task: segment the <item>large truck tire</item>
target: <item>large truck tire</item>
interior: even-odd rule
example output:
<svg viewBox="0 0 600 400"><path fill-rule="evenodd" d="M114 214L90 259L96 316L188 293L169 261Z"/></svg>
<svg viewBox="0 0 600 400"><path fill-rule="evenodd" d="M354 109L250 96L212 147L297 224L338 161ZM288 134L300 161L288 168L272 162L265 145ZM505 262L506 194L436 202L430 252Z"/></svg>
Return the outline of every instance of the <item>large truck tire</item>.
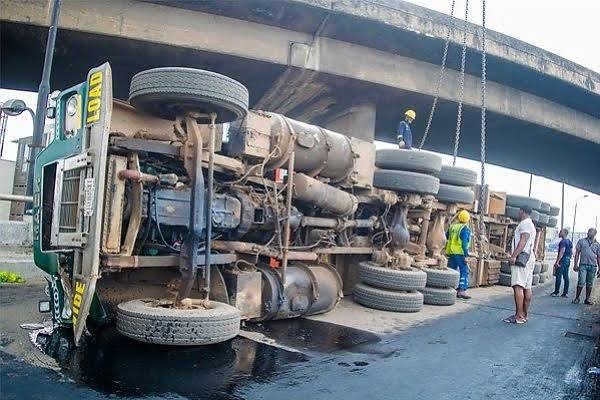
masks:
<svg viewBox="0 0 600 400"><path fill-rule="evenodd" d="M506 206L504 215L512 219L517 220L518 220L519 216L519 209L518 207Z"/></svg>
<svg viewBox="0 0 600 400"><path fill-rule="evenodd" d="M507 206L505 210L505 216L506 216L514 220L519 221L519 207ZM532 210L530 217L534 223L540 223L541 214L537 211L536 210Z"/></svg>
<svg viewBox="0 0 600 400"><path fill-rule="evenodd" d="M467 168L458 167L454 166L442 165L440 172L437 174L442 184L446 184L460 186L466 186L473 187L477 182L477 172Z"/></svg>
<svg viewBox="0 0 600 400"><path fill-rule="evenodd" d="M450 288L455 289L458 285L460 277L460 273L453 269L448 268L439 270L441 269L424 268L424 270L427 275L427 280L426 285L430 287L441 288Z"/></svg>
<svg viewBox="0 0 600 400"><path fill-rule="evenodd" d="M507 205L509 206L518 208L522 206L528 206L535 210L540 209L541 205L541 201L537 199L524 196L511 195L507 195Z"/></svg>
<svg viewBox="0 0 600 400"><path fill-rule="evenodd" d="M377 309L386 311L405 312L417 312L421 310L423 303L423 294L417 291L409 292L394 291L372 287L362 283L357 283L353 291L354 299L357 303L369 308Z"/></svg>
<svg viewBox="0 0 600 400"><path fill-rule="evenodd" d="M469 204L473 203L474 199L474 193L472 189L468 187L445 184L441 183L436 197L440 202L445 203L452 203Z"/></svg>
<svg viewBox="0 0 600 400"><path fill-rule="evenodd" d="M399 149L382 149L376 151L376 158L375 165L380 168L392 170L402 170L426 173L429 174L436 174L440 172L442 165L441 156L423 151Z"/></svg>
<svg viewBox="0 0 600 400"><path fill-rule="evenodd" d="M203 113L215 112L217 116L217 123L230 122L242 118L247 114L248 108L249 96L247 88L239 82L226 76L214 72L191 68L179 67L152 68L133 75L130 85L129 101L137 109L157 117L171 120L187 111L195 111Z"/></svg>
<svg viewBox="0 0 600 400"><path fill-rule="evenodd" d="M552 206L551 205L550 210L548 213L550 216L556 217L560 215L560 207L556 207Z"/></svg>
<svg viewBox="0 0 600 400"><path fill-rule="evenodd" d="M402 192L411 193L430 194L434 195L437 194L440 186L438 177L416 172L395 170L383 169L377 169L374 174L374 186L377 187Z"/></svg>
<svg viewBox="0 0 600 400"><path fill-rule="evenodd" d="M511 281L511 274L502 273L502 271L499 276L499 285L510 287L512 282Z"/></svg>
<svg viewBox="0 0 600 400"><path fill-rule="evenodd" d="M556 217L549 217L548 223L547 226L553 228L557 226L558 220Z"/></svg>
<svg viewBox="0 0 600 400"><path fill-rule="evenodd" d="M419 290L424 295L424 304L432 305L447 306L455 304L456 300L456 290L451 288L444 288L426 287Z"/></svg>
<svg viewBox="0 0 600 400"><path fill-rule="evenodd" d="M544 213L539 213L539 223L542 225L547 225L549 221L549 215Z"/></svg>
<svg viewBox="0 0 600 400"><path fill-rule="evenodd" d="M427 276L425 272L415 268L408 270L396 270L380 266L370 261L359 262L359 276L362 282L374 287L388 289L406 291L414 291L426 286Z"/></svg>
<svg viewBox="0 0 600 400"><path fill-rule="evenodd" d="M145 299L139 299L120 303L117 308L117 330L123 335L138 341L157 344L184 346L207 345L226 341L238 335L240 328L240 313L238 309L227 304L210 301L208 309L203 308L177 309L172 307L173 302L169 300Z"/></svg>
<svg viewBox="0 0 600 400"><path fill-rule="evenodd" d="M541 205L539 209L536 210L540 212L541 213L549 214L547 213L549 213L551 209L551 205L550 204L545 202L541 202Z"/></svg>

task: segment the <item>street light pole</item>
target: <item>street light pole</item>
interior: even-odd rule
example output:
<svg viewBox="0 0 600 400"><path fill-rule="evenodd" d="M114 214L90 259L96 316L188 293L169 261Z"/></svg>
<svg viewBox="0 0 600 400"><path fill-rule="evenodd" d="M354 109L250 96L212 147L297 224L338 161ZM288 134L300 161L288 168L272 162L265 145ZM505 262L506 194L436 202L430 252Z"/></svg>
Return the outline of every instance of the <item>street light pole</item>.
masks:
<svg viewBox="0 0 600 400"><path fill-rule="evenodd" d="M581 200L588 197L589 195L586 194L576 199L575 204L573 221L572 232L572 236L571 240L572 242L574 241L575 225L576 221L577 207L579 200Z"/></svg>
<svg viewBox="0 0 600 400"><path fill-rule="evenodd" d="M49 83L55 46L61 0L54 0L53 5L48 35L41 81L38 90L38 95L37 104L34 121L33 135L29 160L26 192L27 196L33 196L33 191L34 163L39 150L43 145L43 137L46 114L47 101L50 91L50 85Z"/></svg>
<svg viewBox="0 0 600 400"><path fill-rule="evenodd" d="M561 206L561 222L560 224L561 230L564 229L564 225L565 205L565 185L563 181L562 185L562 189Z"/></svg>

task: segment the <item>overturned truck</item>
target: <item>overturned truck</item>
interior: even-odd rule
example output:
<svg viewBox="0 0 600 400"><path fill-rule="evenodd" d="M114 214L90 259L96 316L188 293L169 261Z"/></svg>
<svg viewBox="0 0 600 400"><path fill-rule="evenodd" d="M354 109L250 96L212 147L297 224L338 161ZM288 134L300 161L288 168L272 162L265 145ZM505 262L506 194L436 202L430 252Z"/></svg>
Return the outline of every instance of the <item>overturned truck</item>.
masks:
<svg viewBox="0 0 600 400"><path fill-rule="evenodd" d="M375 152L374 144L268 112L248 111L248 90L239 82L212 72L186 68L159 68L140 72L131 79L129 103L113 99L110 64L105 64L90 71L86 81L58 94L51 114L56 118L55 138L38 156L35 166L34 221L34 257L36 265L49 274L50 310L56 325L72 326L77 344L85 333L114 319L120 333L139 341L173 345L202 345L228 340L239 332L240 320L261 321L324 313L333 309L344 294L339 272L357 256L410 269L414 261L403 249L412 248L425 259L427 229L418 237L411 236L407 223L408 205L427 206L426 220L440 182L433 176L416 183L399 173L378 178L399 191L374 188ZM422 186L423 197L401 194L406 182Z"/></svg>

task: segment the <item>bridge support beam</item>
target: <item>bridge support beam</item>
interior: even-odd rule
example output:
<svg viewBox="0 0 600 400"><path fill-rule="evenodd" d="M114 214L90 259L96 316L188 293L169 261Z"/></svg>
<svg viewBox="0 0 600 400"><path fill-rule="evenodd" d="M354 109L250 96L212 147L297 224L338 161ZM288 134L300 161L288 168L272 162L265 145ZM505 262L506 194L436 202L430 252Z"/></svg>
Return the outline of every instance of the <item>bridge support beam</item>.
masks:
<svg viewBox="0 0 600 400"><path fill-rule="evenodd" d="M371 142L373 142L375 137L376 107L374 103L365 103L353 107L329 120L325 125L325 128L338 132L360 139Z"/></svg>

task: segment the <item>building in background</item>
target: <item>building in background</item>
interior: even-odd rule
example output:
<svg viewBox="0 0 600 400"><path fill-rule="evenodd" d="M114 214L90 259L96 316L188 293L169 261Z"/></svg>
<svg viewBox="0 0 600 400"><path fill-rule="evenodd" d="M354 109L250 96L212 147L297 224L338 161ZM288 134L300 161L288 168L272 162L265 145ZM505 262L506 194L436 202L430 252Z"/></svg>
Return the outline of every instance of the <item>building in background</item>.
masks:
<svg viewBox="0 0 600 400"><path fill-rule="evenodd" d="M14 167L14 172L12 180L12 194L17 195L26 195L27 178L29 165L28 161L30 156L30 146L32 142L32 136L14 140L13 143L18 143L17 155ZM21 202L11 202L9 219L12 221L22 221L25 210L25 203Z"/></svg>
<svg viewBox="0 0 600 400"><path fill-rule="evenodd" d="M30 154L31 154L30 147L33 138L30 136L18 139L12 142L18 144L16 161L14 165L14 173L11 180L12 190L12 194L17 195L26 195L26 191ZM22 221L25 210L26 204L22 202L11 202L9 219L15 221ZM43 145L45 148L54 136L54 123L46 124L44 131L44 136ZM11 190L7 190L2 193L9 193Z"/></svg>
<svg viewBox="0 0 600 400"><path fill-rule="evenodd" d="M0 193L10 193L14 190L13 187L13 182L15 165L15 161L3 159L0 159ZM9 220L10 216L11 208L11 204L16 204L10 202L4 201L0 201L0 221L4 221Z"/></svg>

